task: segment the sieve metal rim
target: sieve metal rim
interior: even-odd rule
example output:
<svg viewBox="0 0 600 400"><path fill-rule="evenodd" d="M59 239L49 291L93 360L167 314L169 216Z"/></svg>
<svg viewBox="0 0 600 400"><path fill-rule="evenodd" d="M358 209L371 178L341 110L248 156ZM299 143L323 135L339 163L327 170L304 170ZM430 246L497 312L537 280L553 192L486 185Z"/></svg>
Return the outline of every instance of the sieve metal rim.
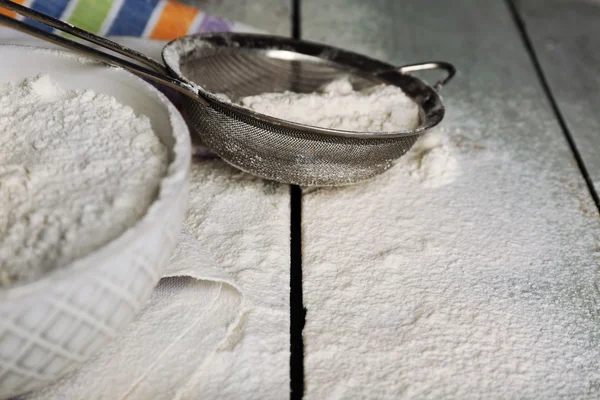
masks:
<svg viewBox="0 0 600 400"><path fill-rule="evenodd" d="M454 76L455 68L449 63L440 61L406 65L398 67L364 55L320 43L272 35L258 34L222 32L218 33L204 33L189 35L170 41L162 49L162 59L170 74L180 80L195 87L199 101L227 109L235 115L241 115L280 127L307 132L309 134L370 140L401 138L418 135L440 123L445 115L445 109L441 97L436 89L440 88ZM180 71L179 65L173 65L174 61L193 52L193 46L188 47L185 54L180 53L179 49L184 43L190 41L207 42L213 47L232 47L266 53L279 52L286 60L292 57L305 60L309 58L316 62L322 62L335 65L343 70L369 78L375 81L400 87L419 107L421 123L418 127L409 130L380 132L369 132L351 131L319 127L290 121L259 113L234 103L224 101L201 86L187 79ZM446 71L447 75L432 87L420 79L407 73L413 71L438 68ZM377 65L375 70L366 71L361 65ZM255 46L246 46L249 42Z"/></svg>

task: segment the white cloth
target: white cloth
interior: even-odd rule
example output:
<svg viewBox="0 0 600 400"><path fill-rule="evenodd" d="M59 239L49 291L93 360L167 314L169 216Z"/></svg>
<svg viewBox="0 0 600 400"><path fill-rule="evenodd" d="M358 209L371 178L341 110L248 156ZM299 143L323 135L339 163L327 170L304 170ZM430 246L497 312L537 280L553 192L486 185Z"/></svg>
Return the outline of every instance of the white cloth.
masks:
<svg viewBox="0 0 600 400"><path fill-rule="evenodd" d="M180 243L165 274L144 311L128 328L97 355L72 374L41 390L22 396L22 400L73 399L237 399L279 399L289 397L289 186L269 183L233 169L219 160L196 160L193 165L189 208ZM120 42L159 60L163 43L134 38L115 38ZM47 44L0 27L0 43L8 43L52 47Z"/></svg>
<svg viewBox="0 0 600 400"><path fill-rule="evenodd" d="M142 314L128 328L124 333L114 340L94 358L74 373L54 384L24 397L24 399L149 399L186 398L186 385L202 367L211 354L222 346L233 330L241 326L242 302L240 292L229 276L214 264L209 254L202 250L197 240L185 230L180 243L164 278L155 290L149 303Z"/></svg>

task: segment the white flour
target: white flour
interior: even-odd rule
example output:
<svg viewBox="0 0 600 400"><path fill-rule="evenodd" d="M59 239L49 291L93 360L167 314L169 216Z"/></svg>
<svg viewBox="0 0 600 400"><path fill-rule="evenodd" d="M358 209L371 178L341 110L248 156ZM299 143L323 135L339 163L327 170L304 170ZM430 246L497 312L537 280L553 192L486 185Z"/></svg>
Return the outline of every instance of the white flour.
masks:
<svg viewBox="0 0 600 400"><path fill-rule="evenodd" d="M282 93L266 93L255 96L249 96L241 99L240 104L257 112L298 123L327 128L353 131L372 132L381 132L411 129L419 124L418 106L398 87L387 85L380 85L365 91L355 91L347 78L342 78L325 86L321 92L310 93L306 94L287 91Z"/></svg>
<svg viewBox="0 0 600 400"><path fill-rule="evenodd" d="M412 178L416 179L426 188L435 188L447 185L453 182L460 172L455 149L450 140L448 133L438 128L421 136L406 155L401 160L399 169L407 172Z"/></svg>
<svg viewBox="0 0 600 400"><path fill-rule="evenodd" d="M557 158L554 148L543 156L518 159L519 143L503 138L497 129L472 118L473 112L460 110L456 105L442 126L422 137L396 167L366 183L344 188L323 188L303 195L303 273L304 305L308 310L303 334L305 347L306 399L396 398L401 399L510 399L600 398L600 315L598 282L600 259L598 215L576 168L549 171L548 159ZM552 133L552 119L540 128ZM561 141L559 131L551 140Z"/></svg>
<svg viewBox="0 0 600 400"><path fill-rule="evenodd" d="M166 172L168 151L154 134L147 116L136 117L132 109L119 103L112 97L88 91L64 91L53 83L47 75L26 80L20 85L0 84L0 286L17 281L30 281L55 268L62 267L102 246L122 233L143 215L156 196L160 180Z"/></svg>

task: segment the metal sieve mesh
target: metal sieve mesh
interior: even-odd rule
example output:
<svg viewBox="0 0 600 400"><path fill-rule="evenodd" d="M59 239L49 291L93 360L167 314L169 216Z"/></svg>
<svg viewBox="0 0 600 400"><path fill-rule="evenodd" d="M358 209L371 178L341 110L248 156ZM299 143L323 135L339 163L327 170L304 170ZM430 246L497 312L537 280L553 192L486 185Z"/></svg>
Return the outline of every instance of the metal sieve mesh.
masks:
<svg viewBox="0 0 600 400"><path fill-rule="evenodd" d="M182 80L197 83L203 103L187 97L184 101L185 115L191 128L206 144L226 161L247 172L269 179L306 186L345 185L368 179L386 170L413 145L419 134L438 123L443 118L444 108L435 90L416 78L402 73L391 65L346 51L312 43L270 36L239 34L205 34L182 38L168 44L163 52L163 58L173 74ZM349 76L356 89L379 83L397 85L420 106L421 125L415 129L399 132L348 132L307 126L259 114L219 99L214 94L225 94L234 101L245 96L289 90L297 92L313 92L323 85L341 76Z"/></svg>

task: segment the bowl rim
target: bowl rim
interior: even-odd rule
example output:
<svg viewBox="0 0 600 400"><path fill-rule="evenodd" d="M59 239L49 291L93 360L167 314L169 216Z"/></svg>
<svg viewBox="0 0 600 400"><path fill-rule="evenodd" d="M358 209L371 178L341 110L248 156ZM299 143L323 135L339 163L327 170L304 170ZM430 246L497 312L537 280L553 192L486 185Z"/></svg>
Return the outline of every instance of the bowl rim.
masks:
<svg viewBox="0 0 600 400"><path fill-rule="evenodd" d="M156 199L152 202L143 216L115 238L84 256L73 261L62 267L56 267L33 281L20 283L17 281L15 285L6 287L0 287L0 301L12 300L47 288L53 283L74 277L82 273L95 268L104 261L126 249L130 243L134 241L140 236L140 232L148 232L162 215L170 215L170 207L186 188L185 183L189 174L191 159L191 142L188 128L181 114L162 92L136 75L124 69L110 66L104 66L98 62L90 60L88 65L101 66L106 69L101 73L112 72L125 74L137 80L146 91L148 96L154 96L168 112L172 136L174 140L172 151L172 158L160 183ZM49 57L57 57L75 62L79 62L81 55L67 51L34 46L7 44L0 44L0 55L4 49L11 48L26 52L34 51Z"/></svg>

